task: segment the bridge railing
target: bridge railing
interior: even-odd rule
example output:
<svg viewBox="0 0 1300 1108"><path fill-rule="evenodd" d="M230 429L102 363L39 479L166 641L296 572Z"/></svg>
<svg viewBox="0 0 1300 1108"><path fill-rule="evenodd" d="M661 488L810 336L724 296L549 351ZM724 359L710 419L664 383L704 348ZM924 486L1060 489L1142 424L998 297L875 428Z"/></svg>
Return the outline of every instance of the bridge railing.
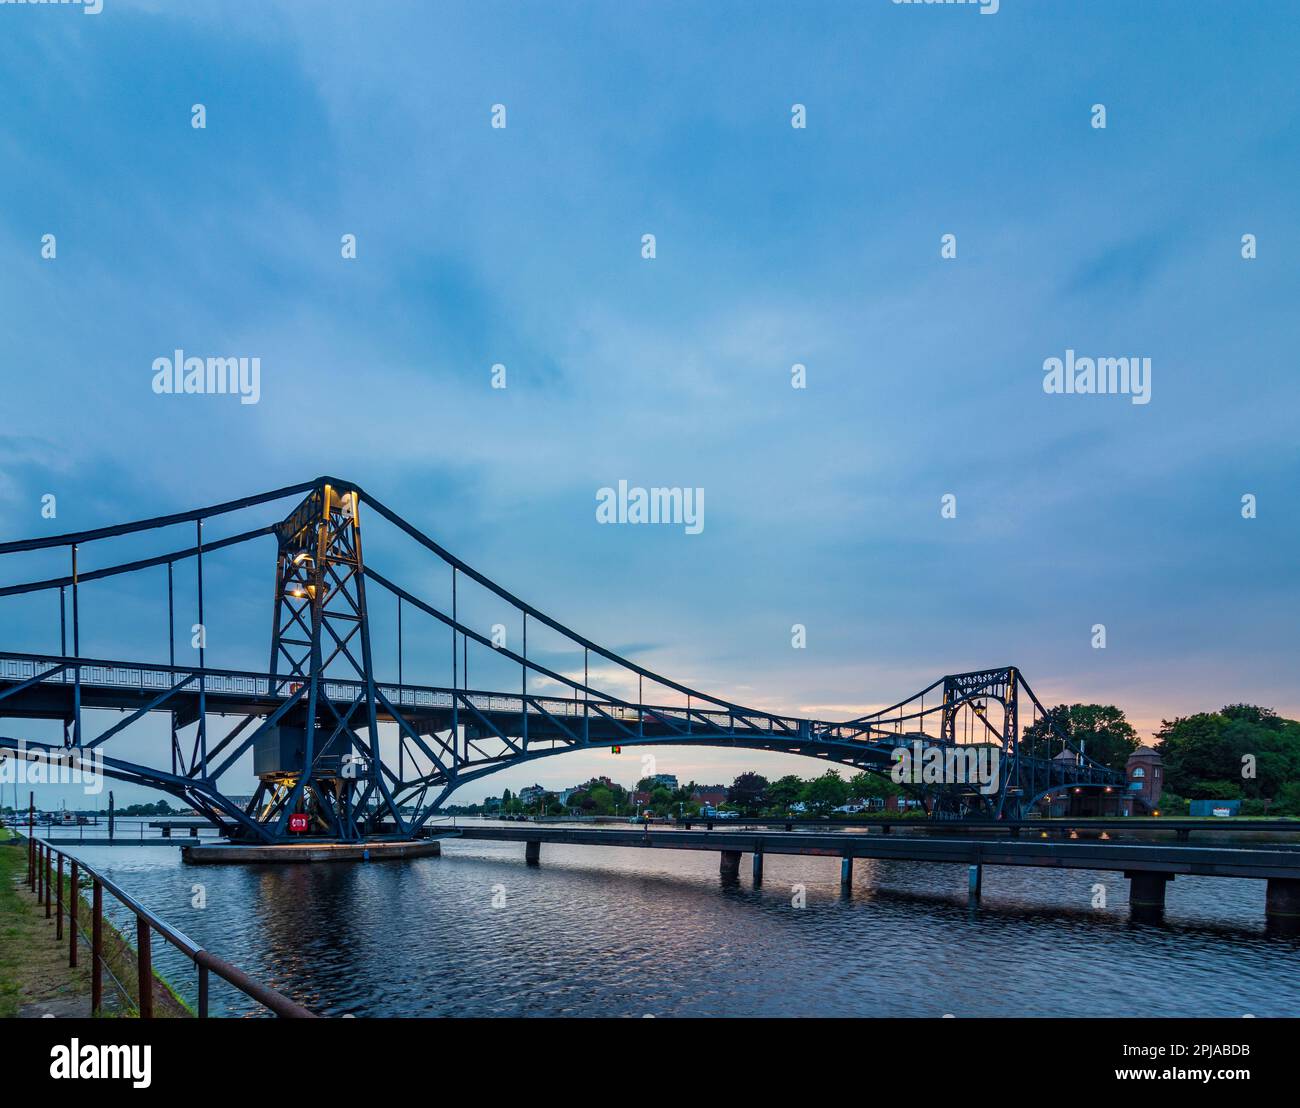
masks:
<svg viewBox="0 0 1300 1108"><path fill-rule="evenodd" d="M155 931L196 965L198 977L197 1015L200 1019L209 1017L209 977L213 973L277 1016L287 1018L312 1018L316 1014L256 980L234 965L198 945L89 865L29 833L26 884L44 906L46 917L55 919L55 941L64 941L66 916L69 967L78 966L81 943L89 948L91 959L91 1013L98 1016L103 1006L104 979L106 974L128 1005L134 1008L141 1019L154 1017L153 935ZM135 996L113 972L104 953L105 928L103 898L105 890L136 918L136 989ZM81 925L81 883L87 876L91 883L91 935L88 940ZM69 863L68 897L65 907L64 884L64 861Z"/></svg>

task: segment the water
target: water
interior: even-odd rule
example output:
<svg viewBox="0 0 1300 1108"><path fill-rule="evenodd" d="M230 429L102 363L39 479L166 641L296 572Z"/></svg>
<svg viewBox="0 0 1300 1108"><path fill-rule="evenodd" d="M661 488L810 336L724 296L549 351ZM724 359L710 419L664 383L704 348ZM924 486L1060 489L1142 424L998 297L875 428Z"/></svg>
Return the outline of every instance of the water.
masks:
<svg viewBox="0 0 1300 1108"><path fill-rule="evenodd" d="M1180 877L1168 886L1166 920L1161 926L1130 924L1127 880L1108 872L985 867L982 906L967 908L965 867L857 859L851 892L841 894L838 858L767 855L762 888L753 889L746 856L740 883L723 884L715 852L543 845L540 867L525 866L522 843L448 841L442 857L392 863L197 867L183 865L175 847L84 847L76 852L196 941L323 1015L840 1016L1291 1016L1300 1012L1300 940L1265 934L1263 881ZM185 998L196 996L195 974L188 961L155 938L155 963ZM247 998L213 979L212 1014L261 1014ZM1096 884L1105 887L1106 909L1092 908ZM197 884L205 886L206 908L191 905ZM791 906L797 884L805 887L806 907Z"/></svg>

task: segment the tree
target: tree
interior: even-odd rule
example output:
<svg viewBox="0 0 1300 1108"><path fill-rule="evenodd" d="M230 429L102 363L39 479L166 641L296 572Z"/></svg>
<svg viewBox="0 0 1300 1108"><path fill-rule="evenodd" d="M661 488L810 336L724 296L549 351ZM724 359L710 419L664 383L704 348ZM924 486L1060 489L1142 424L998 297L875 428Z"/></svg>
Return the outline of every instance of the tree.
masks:
<svg viewBox="0 0 1300 1108"><path fill-rule="evenodd" d="M753 815L758 813L765 801L768 782L766 778L753 772L747 772L737 777L728 791L728 802L736 806L746 815Z"/></svg>
<svg viewBox="0 0 1300 1108"><path fill-rule="evenodd" d="M1060 736L1064 735L1071 743L1092 759L1119 771L1124 771L1129 756L1141 745L1136 731L1127 721L1123 712L1113 705L1075 704L1057 706L1047 710L1046 715L1025 729L1021 738L1021 751L1040 758L1051 758L1060 754L1063 748Z"/></svg>
<svg viewBox="0 0 1300 1108"><path fill-rule="evenodd" d="M1158 746L1164 762L1166 788L1193 799L1270 799L1280 797L1289 784L1300 776L1300 723L1279 717L1272 709L1236 703L1216 713L1203 713L1162 722Z"/></svg>
<svg viewBox="0 0 1300 1108"><path fill-rule="evenodd" d="M1188 717L1179 717L1172 721L1162 721L1161 729L1157 733L1157 749L1163 761L1166 788L1193 799L1214 799L1201 796L1201 782L1228 779L1235 773L1233 752L1227 748L1224 739L1226 720L1217 713L1198 713Z"/></svg>
<svg viewBox="0 0 1300 1108"><path fill-rule="evenodd" d="M590 789L588 796L593 805L594 813L602 815L614 814L614 797L610 789L602 785L596 785Z"/></svg>
<svg viewBox="0 0 1300 1108"><path fill-rule="evenodd" d="M805 787L803 798L808 807L819 814L824 814L836 807L842 806L847 802L849 794L849 786L840 776L838 770L828 770L823 775L810 781Z"/></svg>
<svg viewBox="0 0 1300 1108"><path fill-rule="evenodd" d="M1282 730L1286 722L1276 712L1268 708L1241 703L1226 706L1218 713L1229 720L1239 720L1275 731Z"/></svg>
<svg viewBox="0 0 1300 1108"><path fill-rule="evenodd" d="M785 775L769 785L767 789L767 805L778 814L787 814L794 804L800 800L806 783L796 775Z"/></svg>
<svg viewBox="0 0 1300 1108"><path fill-rule="evenodd" d="M888 777L863 771L857 774L848 781L848 796L854 800L881 799L904 794L903 788Z"/></svg>

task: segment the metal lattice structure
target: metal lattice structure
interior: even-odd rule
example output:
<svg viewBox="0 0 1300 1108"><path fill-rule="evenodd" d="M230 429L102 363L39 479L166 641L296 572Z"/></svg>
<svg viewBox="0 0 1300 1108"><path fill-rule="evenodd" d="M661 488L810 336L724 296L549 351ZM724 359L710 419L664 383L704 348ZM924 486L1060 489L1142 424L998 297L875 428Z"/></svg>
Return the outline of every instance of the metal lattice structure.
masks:
<svg viewBox="0 0 1300 1108"><path fill-rule="evenodd" d="M36 759L94 756L105 775L168 792L222 824L231 837L269 843L310 836L344 841L418 836L455 788L506 767L574 750L614 746L703 745L789 752L876 773L888 773L902 750L936 762L980 746L998 752L996 788L918 777L913 787L935 817L1017 817L1045 793L1064 788L1114 790L1123 776L1083 755L1054 726L1017 668L1005 667L947 676L889 708L844 722L808 719L747 707L673 681L583 637L473 569L354 484L323 476L315 481L187 512L76 533L0 544L0 567L25 554L62 549L70 556L67 575L0 585L0 599L35 594L59 595L59 654L0 650L0 717L62 721L62 745L0 736L0 748ZM86 657L81 652L81 589L91 581L128 578L166 567L169 625L175 626L174 568L193 559L197 583L197 665L177 664L173 631L166 663ZM265 671L221 669L207 665L203 565L216 551L270 539L276 543L276 561L270 663ZM438 605L380 573L363 559L360 522L363 506L417 546L422 557L449 572L450 602ZM403 612L415 613L442 628L450 643L450 685L404 681ZM86 546L186 525L195 527L194 545L85 571L81 567ZM469 582L519 618L522 647L518 653L462 619L458 597ZM113 754L112 741L157 712L170 715L170 766L143 764ZM397 681L380 680L374 658L368 584L397 601ZM300 497L288 517L205 543L206 522ZM519 667L520 680L514 692L469 687L470 646ZM567 673L550 658L529 653L529 626L559 638L574 663ZM223 782L251 751L257 786L252 798L236 801ZM592 684L592 656L637 694L616 695ZM1047 745L1022 746L1025 719L1047 721ZM211 734L218 720L237 719L218 739ZM661 691L662 699L647 701L645 684Z"/></svg>

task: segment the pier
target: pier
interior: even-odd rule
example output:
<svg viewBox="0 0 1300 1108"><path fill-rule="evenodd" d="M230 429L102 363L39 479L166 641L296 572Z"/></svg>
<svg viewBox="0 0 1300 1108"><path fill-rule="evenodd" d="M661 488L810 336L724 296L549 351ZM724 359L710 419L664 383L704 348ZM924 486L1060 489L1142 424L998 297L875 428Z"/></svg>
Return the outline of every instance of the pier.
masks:
<svg viewBox="0 0 1300 1108"><path fill-rule="evenodd" d="M976 902L982 894L984 866L1009 866L1121 872L1130 882L1130 904L1138 914L1151 915L1163 911L1167 884L1181 875L1262 880L1267 882L1266 913L1269 922L1300 929L1300 849L1295 846L1237 846L1067 840L994 839L966 836L910 836L772 831L737 831L553 828L523 825L507 827L460 827L455 834L466 840L525 843L527 861L539 864L542 844L709 851L719 852L721 876L738 879L743 854L753 855L752 870L756 883L761 882L765 854L823 856L841 858L841 885L851 885L854 859L886 859L967 866L969 897Z"/></svg>

